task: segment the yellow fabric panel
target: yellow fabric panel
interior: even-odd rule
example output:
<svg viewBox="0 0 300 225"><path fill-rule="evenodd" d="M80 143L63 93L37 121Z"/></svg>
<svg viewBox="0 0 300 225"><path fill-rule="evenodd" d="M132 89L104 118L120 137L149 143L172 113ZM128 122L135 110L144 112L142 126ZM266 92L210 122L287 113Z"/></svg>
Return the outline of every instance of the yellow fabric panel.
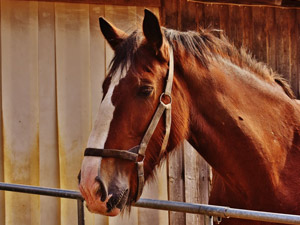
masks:
<svg viewBox="0 0 300 225"><path fill-rule="evenodd" d="M2 135L3 137L2 130L2 119L0 122L0 144L0 181L3 182L4 180L4 170L3 159L4 161L3 154L3 148ZM5 225L5 202L4 193L2 190L0 193L0 225ZM0 75L1 77L2 72L1 61L2 63L1 57L1 52L0 54ZM0 28L1 26L1 0L0 2ZM2 93L2 85L0 82L0 93ZM2 98L0 98L0 105L2 109L2 99ZM1 118L3 118L2 115L2 111L1 109L0 115L1 113ZM1 28L0 30L0 38L1 36ZM0 45L1 46L1 42ZM0 48L1 50L1 47Z"/></svg>
<svg viewBox="0 0 300 225"><path fill-rule="evenodd" d="M62 189L77 189L78 184L77 177L83 157L83 153L91 127L90 81L90 72L89 68L90 60L89 29L89 5L85 4L77 4L55 3L55 10L56 56L57 85L57 108L58 124L60 175L60 184ZM74 224L77 222L77 208L76 201L61 199L61 225Z"/></svg>
<svg viewBox="0 0 300 225"><path fill-rule="evenodd" d="M107 71L107 67L114 53L105 42L99 28L98 18L102 16L129 33L137 27L141 26L143 15L143 7L129 7L47 2L2 0L0 4L1 20L1 62L2 90L3 128L3 155L0 153L0 181L11 183L18 183L77 190L77 177L81 164L84 149L101 100L102 94L101 84ZM77 224L77 204L76 200L70 200L5 192L0 192L0 225L25 224L62 225ZM137 208L132 208L130 216L126 215L112 218L91 214L85 208L86 224L90 225L149 224L155 220L160 224L167 224L168 217L166 212L141 210ZM167 199L166 168L158 173L158 180L150 188L146 188L144 196L151 196L162 199ZM151 9L158 13L159 9ZM151 215L146 218L145 214Z"/></svg>
<svg viewBox="0 0 300 225"><path fill-rule="evenodd" d="M1 10L1 44L2 66L2 94L4 153L4 182L39 185L39 134L38 125L39 110L38 105L39 101L38 96L38 6L37 2L26 2L2 1ZM39 224L39 197L21 194L7 192L5 195L5 225L18 224Z"/></svg>
<svg viewBox="0 0 300 225"><path fill-rule="evenodd" d="M46 2L39 2L38 5L38 55L39 91L39 144L40 166L40 186L59 188L59 159L57 135L56 96L55 45L55 29L54 3ZM58 198L42 196L40 198L40 222L44 225L59 225L60 217L60 202Z"/></svg>

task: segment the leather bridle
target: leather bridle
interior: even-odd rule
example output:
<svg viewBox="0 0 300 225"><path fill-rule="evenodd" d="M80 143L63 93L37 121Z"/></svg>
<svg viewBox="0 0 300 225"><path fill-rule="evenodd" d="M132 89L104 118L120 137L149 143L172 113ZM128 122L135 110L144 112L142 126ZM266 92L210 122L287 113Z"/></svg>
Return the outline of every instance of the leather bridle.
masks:
<svg viewBox="0 0 300 225"><path fill-rule="evenodd" d="M171 46L169 48L169 67L166 79L166 84L164 92L160 96L160 102L148 127L140 144L128 150L109 149L87 148L85 151L84 156L104 157L108 157L121 159L130 161L135 162L137 169L137 190L134 201L138 201L142 193L144 185L144 162L146 150L149 142L156 128L158 123L164 112L165 112L165 133L163 141L161 147L160 156L163 154L167 146L170 133L171 123L171 106L172 100L171 95L174 73L174 61L173 50ZM166 103L163 102L163 99L169 101Z"/></svg>

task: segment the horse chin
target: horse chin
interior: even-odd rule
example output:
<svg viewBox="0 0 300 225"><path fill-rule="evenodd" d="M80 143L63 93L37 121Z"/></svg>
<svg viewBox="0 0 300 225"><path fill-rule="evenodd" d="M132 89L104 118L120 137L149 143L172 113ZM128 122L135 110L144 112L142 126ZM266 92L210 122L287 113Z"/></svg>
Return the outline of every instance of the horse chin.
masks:
<svg viewBox="0 0 300 225"><path fill-rule="evenodd" d="M115 209L111 209L113 210L111 211L110 212L105 215L107 216L111 216L112 217L116 216L120 214L121 210L117 208L113 208Z"/></svg>

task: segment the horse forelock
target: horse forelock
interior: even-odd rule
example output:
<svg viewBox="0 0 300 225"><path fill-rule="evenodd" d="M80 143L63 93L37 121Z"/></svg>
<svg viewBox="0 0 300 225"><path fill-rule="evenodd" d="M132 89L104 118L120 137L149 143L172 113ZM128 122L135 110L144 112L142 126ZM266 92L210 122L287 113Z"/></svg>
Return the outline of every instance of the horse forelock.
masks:
<svg viewBox="0 0 300 225"><path fill-rule="evenodd" d="M122 75L124 70L128 70L129 69L129 65L135 65L134 60L136 56L138 48L141 42L142 38L141 32L139 31L135 31L122 42L117 47L115 51L115 54L109 65L109 71L108 76L111 77L116 75L117 73L116 72L120 69ZM118 78L121 79L121 77Z"/></svg>

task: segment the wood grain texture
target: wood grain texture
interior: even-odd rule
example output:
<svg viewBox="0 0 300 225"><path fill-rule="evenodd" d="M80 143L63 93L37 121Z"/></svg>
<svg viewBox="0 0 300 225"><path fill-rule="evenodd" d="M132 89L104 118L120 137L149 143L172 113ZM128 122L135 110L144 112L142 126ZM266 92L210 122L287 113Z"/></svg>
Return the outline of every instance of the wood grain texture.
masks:
<svg viewBox="0 0 300 225"><path fill-rule="evenodd" d="M286 80L291 81L290 70L290 38L291 32L290 27L289 14L288 10L275 9L275 14L277 27L276 30L278 31L276 37L276 69L279 73L283 75Z"/></svg>
<svg viewBox="0 0 300 225"><path fill-rule="evenodd" d="M273 8L269 7L267 7L265 13L267 19L268 17L268 21L266 24L266 39L267 57L267 64L271 66L272 68L276 68L276 39L273 37L277 35L275 12L275 11Z"/></svg>
<svg viewBox="0 0 300 225"><path fill-rule="evenodd" d="M199 3L182 0L172 1L162 0L161 19L166 27L175 28L185 31L195 27L194 20L197 24L196 29L200 27L211 27L223 30L228 37L230 41L238 47L242 46L252 53L258 60L266 63L273 69L284 75L285 78L289 81L294 92L299 98L300 94L299 88L300 84L300 39L299 35L300 31L300 9L282 8L263 6L229 5L227 4L212 4L208 2ZM209 174L209 169L199 163L196 169L186 163L191 153L184 151L184 164L181 163L177 156L176 166L171 168L169 163L169 177L175 174L180 175L180 171L184 171L184 185L181 185L181 179L177 178L178 186L176 191L169 188L169 196L178 195L180 188L184 188L185 200L195 202L199 200L199 196L205 200L208 196L209 188L199 180L201 175L195 173L201 171L202 174ZM185 222L182 215L180 224L196 224L200 218L186 215ZM199 188L192 185L193 182L203 186ZM195 194L195 187L200 193ZM171 219L169 224L174 224ZM187 13L191 11L190 15ZM187 171L194 171L190 173Z"/></svg>
<svg viewBox="0 0 300 225"><path fill-rule="evenodd" d="M184 172L184 167L183 146L181 145L172 153L168 160L168 199L174 201L179 201L184 202L185 200L185 193ZM171 212L170 210L169 215L169 225L187 224L186 223L185 213L177 212Z"/></svg>
<svg viewBox="0 0 300 225"><path fill-rule="evenodd" d="M209 188L209 174L208 165L206 162L198 153L189 143L185 141L183 146L184 150L184 174L185 180L184 178L185 184L185 201L191 203L197 203L208 204ZM207 222L206 216L202 215L192 214L186 214L186 224L198 224L209 225Z"/></svg>
<svg viewBox="0 0 300 225"><path fill-rule="evenodd" d="M296 21L298 21L296 27L296 32L295 34L297 38L296 41L296 47L295 47L297 50L297 56L296 63L295 62L291 62L296 64L297 64L297 90L298 90L296 94L297 98L300 99L300 21L300 10L297 10L296 15Z"/></svg>
<svg viewBox="0 0 300 225"><path fill-rule="evenodd" d="M252 7L253 28L253 52L255 52L255 56L258 61L260 61L267 62L267 58L266 41L265 25L266 25L265 11L265 7L260 6L258 7Z"/></svg>
<svg viewBox="0 0 300 225"><path fill-rule="evenodd" d="M197 10L196 3L189 3L186 1L181 1L179 2L180 6L179 8L181 9L178 14L179 19L180 17L180 23L179 21L180 26L179 30L180 29L184 31L192 30L196 30L197 28Z"/></svg>
<svg viewBox="0 0 300 225"><path fill-rule="evenodd" d="M299 96L299 34L299 13L300 9L294 8L290 8L263 6L248 6L224 4L213 4L209 1L201 3L196 1L176 0L170 1L162 0L161 19L167 27L176 28L183 30L189 30L196 26L193 22L197 21L196 30L199 27L210 27L223 30L231 42L235 44L238 48L242 46L250 51L258 61L261 61L266 63L285 77L289 81L296 96Z"/></svg>
<svg viewBox="0 0 300 225"><path fill-rule="evenodd" d="M209 2L220 3L224 3L231 4L229 3L238 4L256 5L274 5L278 6L282 4L282 0L252 0L254 1L248 0L219 0L215 1L207 0L196 0L194 1L203 2Z"/></svg>
<svg viewBox="0 0 300 225"><path fill-rule="evenodd" d="M242 6L241 8L242 18L243 29L242 44L245 48L251 50L253 45L253 39L252 32L253 34L252 25L252 11L251 7Z"/></svg>
<svg viewBox="0 0 300 225"><path fill-rule="evenodd" d="M93 4L112 5L134 6L153 7L160 7L161 5L161 4L160 0L18 0L21 1L37 1L56 2L75 3Z"/></svg>
<svg viewBox="0 0 300 225"><path fill-rule="evenodd" d="M164 0L163 2L162 0L161 15L161 21L163 25L169 28L176 29L178 29L178 9L179 5L178 5L180 0Z"/></svg>
<svg viewBox="0 0 300 225"><path fill-rule="evenodd" d="M290 81L292 89L296 95L297 96L299 92L299 87L298 80L299 78L297 64L299 63L294 63L292 62L297 62L297 58L299 62L299 60L300 54L297 47L297 41L299 38L299 32L297 24L297 11L294 9L289 9L288 12L289 28L290 32L289 37L290 37L289 42L289 48L290 56L289 60L290 70Z"/></svg>

